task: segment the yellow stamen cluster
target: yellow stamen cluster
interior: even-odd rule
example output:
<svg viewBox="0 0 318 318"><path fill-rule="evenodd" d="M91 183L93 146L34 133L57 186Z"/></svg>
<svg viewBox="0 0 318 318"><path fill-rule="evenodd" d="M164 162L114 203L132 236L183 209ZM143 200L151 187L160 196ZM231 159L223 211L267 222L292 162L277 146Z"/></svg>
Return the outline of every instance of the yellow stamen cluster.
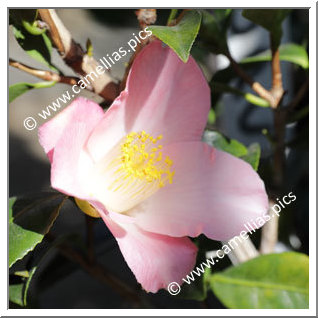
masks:
<svg viewBox="0 0 318 318"><path fill-rule="evenodd" d="M162 150L162 145L157 145L157 142L162 139L162 134L155 138L143 131L141 132L132 132L127 135L121 146L121 155L116 161L120 163L118 168L115 172L116 178L109 189L115 191L122 187L126 188L128 187L132 190L131 186L139 191L133 191L135 194L147 192L153 188L163 187L168 183L172 184L174 173L171 169L173 162L168 156L163 157Z"/></svg>

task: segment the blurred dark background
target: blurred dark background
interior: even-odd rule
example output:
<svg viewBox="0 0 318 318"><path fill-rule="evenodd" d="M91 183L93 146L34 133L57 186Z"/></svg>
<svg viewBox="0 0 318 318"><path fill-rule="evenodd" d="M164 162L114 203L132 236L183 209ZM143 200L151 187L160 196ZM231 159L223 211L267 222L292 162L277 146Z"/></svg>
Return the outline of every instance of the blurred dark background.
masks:
<svg viewBox="0 0 318 318"><path fill-rule="evenodd" d="M52 88L31 91L10 103L9 111L9 196L16 196L50 189L50 165L38 141L36 131L27 131L23 126L23 119L37 113L53 101L69 87L59 84ZM93 278L55 251L41 267L31 286L31 306L42 308L129 308L130 304L125 301L108 286ZM290 124L287 129L288 146L286 150L287 159L286 176L282 196L292 191L298 197L293 206L285 209L281 215L280 222L279 242L276 248L277 252L293 249L308 254L308 212L309 208L308 157L308 115L295 124ZM124 45L139 28L134 10L117 10L113 9L99 10L60 9L56 11L72 34L74 39L84 47L87 39L92 41L95 58L100 58ZM217 115L216 128L230 138L234 138L247 145L257 141L261 145L262 153L259 172L266 185L269 178L269 166L271 162L271 151L270 142L262 132L265 127L270 134L273 130L272 109L253 106L241 98L226 94L216 105L211 101ZM269 48L269 39L267 31L243 18L240 10L234 10L229 35L229 44L231 52L237 60L259 53ZM124 261L115 241L101 220L95 220L94 225L94 237L98 261L131 285L137 288L135 278ZM210 293L206 302L200 302L180 299L171 296L164 290L155 295L144 293L145 299L156 308L223 308L219 301ZM308 10L293 10L292 14L284 21L282 43L294 42L308 46ZM76 209L74 205L69 203L52 228L55 235L62 233L77 233L81 236L85 235L85 216ZM303 71L290 63L282 62L283 83L286 91L285 102L289 102L306 77ZM229 66L224 56L217 56L204 51L198 60L208 80L217 70ZM37 63L25 54L17 44L9 28L9 56L30 66L39 67ZM271 81L270 63L261 63L251 71L251 75L266 87L270 87ZM24 82L36 82L35 78L10 67L9 72L9 83ZM128 59L127 55L113 66L112 73L118 79L122 78ZM53 62L67 74L73 75L72 71L62 63L56 52L53 56ZM165 24L170 10L158 10L157 24ZM251 89L239 80L234 80L230 85L241 88L244 92ZM102 99L89 92L82 92L85 96L99 103ZM229 266L229 260L217 265L219 269ZM219 242L214 242L215 249L221 246ZM308 105L308 96L301 102ZM257 235L254 242L258 243L259 238Z"/></svg>

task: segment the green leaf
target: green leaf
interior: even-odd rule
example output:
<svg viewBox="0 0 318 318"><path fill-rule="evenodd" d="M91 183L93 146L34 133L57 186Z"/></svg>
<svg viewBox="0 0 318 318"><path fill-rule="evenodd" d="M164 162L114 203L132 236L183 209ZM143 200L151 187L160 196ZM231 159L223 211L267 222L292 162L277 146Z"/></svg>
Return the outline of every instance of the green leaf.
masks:
<svg viewBox="0 0 318 318"><path fill-rule="evenodd" d="M285 61L293 63L305 69L309 69L309 62L308 55L304 47L293 43L288 43L290 44L284 44L279 47L280 59L281 61ZM241 63L248 63L261 62L270 61L272 60L271 51L267 50L255 56L249 57L246 58L241 61Z"/></svg>
<svg viewBox="0 0 318 318"><path fill-rule="evenodd" d="M44 81L46 82L30 83L24 83L26 82L18 83L14 84L9 87L9 103L10 103L15 99L24 93L35 88L46 88L54 86L57 83L53 81Z"/></svg>
<svg viewBox="0 0 318 318"><path fill-rule="evenodd" d="M35 195L31 197L18 199L16 198L10 198L9 203L9 268L17 261L25 256L29 252L34 249L37 244L41 242L45 235L50 229L58 215L67 197L58 193L44 193L39 195Z"/></svg>
<svg viewBox="0 0 318 318"><path fill-rule="evenodd" d="M208 10L202 10L202 21L199 36L203 40L201 44L205 46L215 54L228 54L227 35L227 30L230 22L232 11L231 9L214 9L211 14Z"/></svg>
<svg viewBox="0 0 318 318"><path fill-rule="evenodd" d="M45 29L41 29L37 27L36 17L37 15L37 10L31 9L32 10L18 9L11 9L9 12L9 22L12 26L13 33L18 43L21 47L28 54L33 58L38 61L44 64L53 70L58 72L58 70L52 65L51 60L52 45L51 41L47 35Z"/></svg>
<svg viewBox="0 0 318 318"><path fill-rule="evenodd" d="M152 31L153 34L175 51L182 61L186 63L189 57L191 48L198 33L200 27L201 19L201 15L199 11L191 10L186 12L180 22L176 25L171 27L167 26L151 26L147 28Z"/></svg>
<svg viewBox="0 0 318 318"><path fill-rule="evenodd" d="M215 131L210 131L206 130L203 135L203 141L214 147L219 150L229 153L245 161L251 165L253 169L257 171L259 164L260 157L261 151L259 144L255 143L251 144L248 148L237 140L228 138L219 133Z"/></svg>
<svg viewBox="0 0 318 318"><path fill-rule="evenodd" d="M22 283L18 283L20 284L15 284L9 285L9 300L14 303L20 306L24 306L23 301L23 294L24 284Z"/></svg>
<svg viewBox="0 0 318 318"><path fill-rule="evenodd" d="M279 45L282 34L282 28L281 26L283 21L291 11L290 9L245 9L242 13L243 16L254 23L260 25L271 33L272 38L274 47L278 47Z"/></svg>
<svg viewBox="0 0 318 318"><path fill-rule="evenodd" d="M229 153L237 157L241 157L242 156L247 155L248 152L246 147L241 143L234 139L230 139L223 136L219 133L215 131L205 131L203 135L203 141L218 149Z"/></svg>
<svg viewBox="0 0 318 318"><path fill-rule="evenodd" d="M233 309L251 308L254 309L284 309L309 308L309 260L307 255L293 252L287 252L280 254L270 254L261 256L235 267L232 267L222 272L212 275L210 279L210 285L215 294L226 307Z"/></svg>
<svg viewBox="0 0 318 318"><path fill-rule="evenodd" d="M257 143L252 143L248 148L248 153L240 158L244 159L243 160L251 164L251 165L256 172L258 169L261 152L261 149L259 144Z"/></svg>

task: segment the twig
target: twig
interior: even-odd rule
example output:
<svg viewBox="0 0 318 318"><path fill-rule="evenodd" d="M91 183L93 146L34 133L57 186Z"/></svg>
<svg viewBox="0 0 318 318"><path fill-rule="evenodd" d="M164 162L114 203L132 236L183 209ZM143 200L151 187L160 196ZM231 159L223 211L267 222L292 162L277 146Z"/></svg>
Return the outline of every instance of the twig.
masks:
<svg viewBox="0 0 318 318"><path fill-rule="evenodd" d="M276 102L275 98L270 91L266 90L261 84L253 80L240 66L233 58L229 52L228 52L226 56L227 56L234 70L246 83L250 85L253 90L261 97L268 101L273 109L275 104L276 106Z"/></svg>
<svg viewBox="0 0 318 318"><path fill-rule="evenodd" d="M284 92L282 80L282 76L280 68L279 48L276 44L273 38L272 33L271 36L271 44L272 60L271 64L272 70L272 85L271 94L273 95L275 102L272 106L273 108L277 108L284 94Z"/></svg>
<svg viewBox="0 0 318 318"><path fill-rule="evenodd" d="M42 79L46 81L53 81L66 84L73 85L77 84L77 83L80 79L75 77L65 76L60 75L51 71L41 70L33 68L30 67L22 63L16 61L12 59L9 59L9 65L27 73L36 77Z"/></svg>
<svg viewBox="0 0 318 318"><path fill-rule="evenodd" d="M42 20L49 26L49 33L53 43L66 64L74 70L78 74L84 77L92 72L96 73L96 69L99 64L94 58L85 53L81 46L73 40L71 35L62 22L56 13L54 9L40 9L38 10ZM98 75L98 78L90 81L93 91L105 99L106 103L111 103L116 98L119 93L118 86L112 79L108 73L106 72Z"/></svg>
<svg viewBox="0 0 318 318"><path fill-rule="evenodd" d="M156 14L156 9L140 9L136 11L135 12L141 29L143 29L149 25L155 23L157 15ZM153 39L152 37L148 37L145 39L141 39L141 42L137 44L137 46L134 53L131 57L126 68L125 73L122 80L120 84L119 90L121 91L125 88L127 79L129 72L134 60L138 54L142 49L145 46Z"/></svg>

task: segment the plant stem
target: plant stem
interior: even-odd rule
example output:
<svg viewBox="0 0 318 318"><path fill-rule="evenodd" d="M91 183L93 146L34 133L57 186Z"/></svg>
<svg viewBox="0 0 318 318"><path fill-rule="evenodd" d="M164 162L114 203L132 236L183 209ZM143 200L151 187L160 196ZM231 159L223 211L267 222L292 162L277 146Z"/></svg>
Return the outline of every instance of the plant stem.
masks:
<svg viewBox="0 0 318 318"><path fill-rule="evenodd" d="M274 39L271 33L271 44L272 60L271 64L272 72L272 87L271 92L274 97L275 102L272 107L277 108L284 94L284 92L282 80L282 76L280 68L279 47L274 43Z"/></svg>
<svg viewBox="0 0 318 318"><path fill-rule="evenodd" d="M22 63L16 61L12 59L9 59L9 65L27 73L36 77L42 79L46 81L51 81L73 85L78 84L76 83L80 80L79 78L67 76L63 76L51 71L41 70L33 68L30 67Z"/></svg>
<svg viewBox="0 0 318 318"><path fill-rule="evenodd" d="M175 19L177 15L178 11L178 9L171 9L170 14L167 21L167 26L174 25L175 23Z"/></svg>
<svg viewBox="0 0 318 318"><path fill-rule="evenodd" d="M235 72L248 84L249 84L252 89L261 97L267 101L268 101L272 108L276 103L275 98L270 91L266 90L261 84L253 80L240 66L233 58L230 53L227 53L226 57L227 56Z"/></svg>

